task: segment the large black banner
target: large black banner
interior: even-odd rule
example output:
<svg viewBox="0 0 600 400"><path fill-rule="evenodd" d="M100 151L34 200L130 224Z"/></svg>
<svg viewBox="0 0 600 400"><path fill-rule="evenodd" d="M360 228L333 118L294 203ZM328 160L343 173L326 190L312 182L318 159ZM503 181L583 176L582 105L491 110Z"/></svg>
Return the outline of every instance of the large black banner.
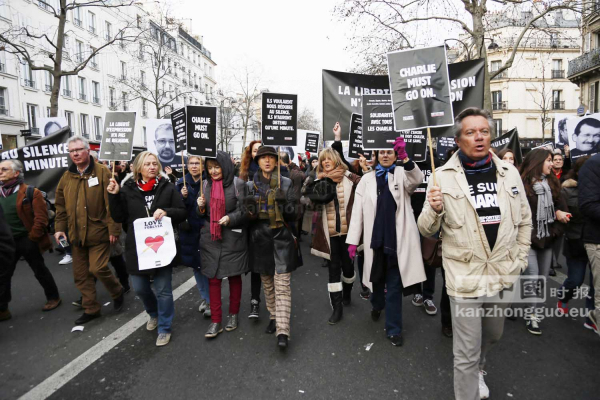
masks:
<svg viewBox="0 0 600 400"><path fill-rule="evenodd" d="M522 163L522 155L519 140L517 128L516 127L499 137L498 137L491 142L491 147L495 149L496 154L507 148L513 152L517 166Z"/></svg>
<svg viewBox="0 0 600 400"><path fill-rule="evenodd" d="M394 127L395 131L412 130L428 127L453 125L453 115L445 46L438 46L411 50L404 50L387 53L388 69L394 113Z"/></svg>
<svg viewBox="0 0 600 400"><path fill-rule="evenodd" d="M262 143L266 146L297 146L297 95L271 93L267 92L262 94Z"/></svg>
<svg viewBox="0 0 600 400"><path fill-rule="evenodd" d="M318 152L319 145L319 141L320 133L306 132L305 152L316 153Z"/></svg>
<svg viewBox="0 0 600 400"><path fill-rule="evenodd" d="M105 117L104 131L102 136L98 158L101 160L118 161L130 161L132 158L134 134L135 132L136 112L106 112Z"/></svg>
<svg viewBox="0 0 600 400"><path fill-rule="evenodd" d="M216 107L197 106L187 106L186 112L187 142L187 147L188 155L194 155L208 157L216 157L217 151L217 129L216 125L217 115L217 111ZM175 129L177 132L177 125Z"/></svg>
<svg viewBox="0 0 600 400"><path fill-rule="evenodd" d="M1 154L1 160L17 159L23 163L24 169L25 183L34 186L47 193L49 199L54 203L55 191L60 179L69 166L69 161L68 150L66 142L71 134L70 127L67 126L51 134L21 148L3 151Z"/></svg>
<svg viewBox="0 0 600 400"><path fill-rule="evenodd" d="M333 128L336 122L340 123L342 135L342 140L349 140L347 135L350 130L349 124L352 113L362 114L362 98L363 94L370 95L368 94L390 95L388 75L379 75L381 76L358 74L326 70L322 70L322 77L323 105L323 133L325 142L334 140Z"/></svg>
<svg viewBox="0 0 600 400"><path fill-rule="evenodd" d="M186 107L183 107L177 110L176 110L171 113L171 119L173 130L173 135L175 143L175 153L185 152L187 149L187 145L186 141L187 137L186 132L186 125L187 121L186 116Z"/></svg>

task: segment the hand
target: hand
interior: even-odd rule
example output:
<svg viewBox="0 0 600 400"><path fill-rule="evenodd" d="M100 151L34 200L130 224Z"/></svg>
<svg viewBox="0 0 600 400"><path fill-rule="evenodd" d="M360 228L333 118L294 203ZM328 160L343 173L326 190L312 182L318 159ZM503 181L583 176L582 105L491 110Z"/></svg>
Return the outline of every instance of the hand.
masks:
<svg viewBox="0 0 600 400"><path fill-rule="evenodd" d="M285 192L280 188L278 188L275 193L275 198L276 202L278 202L282 203L287 201L287 198Z"/></svg>
<svg viewBox="0 0 600 400"><path fill-rule="evenodd" d="M166 211L165 211L161 209L157 209L154 213L153 216L155 220L159 220L163 218L163 217L167 215Z"/></svg>
<svg viewBox="0 0 600 400"><path fill-rule="evenodd" d="M355 258L357 250L357 246L355 245L349 245L348 248L348 253L350 257L351 261L352 260Z"/></svg>
<svg viewBox="0 0 600 400"><path fill-rule="evenodd" d="M341 127L339 123L340 122L336 122L333 129L334 136L334 140L337 141L341 141Z"/></svg>
<svg viewBox="0 0 600 400"><path fill-rule="evenodd" d="M359 153L359 164L363 172L365 172L368 170L369 166L367 165L367 161L368 161L365 156Z"/></svg>
<svg viewBox="0 0 600 400"><path fill-rule="evenodd" d="M109 181L109 184L107 188L107 192L114 195L118 194L120 190L120 187L116 180L113 178L112 177Z"/></svg>
<svg viewBox="0 0 600 400"><path fill-rule="evenodd" d="M443 208L443 196L439 187L437 186L432 186L432 187L427 195L427 199L431 208L438 214L442 212Z"/></svg>
<svg viewBox="0 0 600 400"><path fill-rule="evenodd" d="M206 204L206 202L204 196L199 196L197 200L197 204L199 208L199 209L203 210L205 208Z"/></svg>
<svg viewBox="0 0 600 400"><path fill-rule="evenodd" d="M371 156L371 160L367 160L367 166L372 167L375 165L376 159L376 155L375 151L373 151Z"/></svg>
<svg viewBox="0 0 600 400"><path fill-rule="evenodd" d="M184 185L181 190L181 195L182 195L184 199L188 197L188 191L186 186Z"/></svg>
<svg viewBox="0 0 600 400"><path fill-rule="evenodd" d="M109 235L110 244L114 244L119 241L119 236L111 235Z"/></svg>
<svg viewBox="0 0 600 400"><path fill-rule="evenodd" d="M227 216L222 217L218 222L220 225L227 226L230 222L230 217L226 215Z"/></svg>
<svg viewBox="0 0 600 400"><path fill-rule="evenodd" d="M54 237L56 242L60 245L60 239L63 238L66 240L67 240L67 236L66 236L65 232L55 232Z"/></svg>
<svg viewBox="0 0 600 400"><path fill-rule="evenodd" d="M406 152L406 144L403 137L397 137L394 143L394 149L397 154L398 158L398 160L404 160L408 158L408 154Z"/></svg>
<svg viewBox="0 0 600 400"><path fill-rule="evenodd" d="M569 157L570 153L569 145L565 144L564 147L564 152L566 157Z"/></svg>
<svg viewBox="0 0 600 400"><path fill-rule="evenodd" d="M555 212L556 216L556 220L557 220L560 222L565 224L568 223L571 217L571 214L566 212L560 211L562 210L558 210Z"/></svg>
<svg viewBox="0 0 600 400"><path fill-rule="evenodd" d="M173 171L172 171L171 167L167 166L164 168L165 172L169 175L172 174Z"/></svg>

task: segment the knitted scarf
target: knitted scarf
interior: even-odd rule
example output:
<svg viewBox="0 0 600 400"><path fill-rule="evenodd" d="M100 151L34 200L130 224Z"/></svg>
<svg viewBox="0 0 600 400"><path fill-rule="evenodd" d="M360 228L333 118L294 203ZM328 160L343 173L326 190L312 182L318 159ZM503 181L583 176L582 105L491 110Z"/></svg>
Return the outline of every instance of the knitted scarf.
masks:
<svg viewBox="0 0 600 400"><path fill-rule="evenodd" d="M345 169L340 166L337 167L328 173L326 172L322 172L318 173L318 179L329 178L335 182L336 183L340 183L343 179L345 175Z"/></svg>
<svg viewBox="0 0 600 400"><path fill-rule="evenodd" d="M144 192L155 190L159 183L160 177L157 177L152 179L147 182L141 179L137 181L137 183L138 189Z"/></svg>
<svg viewBox="0 0 600 400"><path fill-rule="evenodd" d="M280 228L285 224L279 208L275 201L275 195L278 185L278 176L275 170L272 172L269 184L267 184L261 181L262 171L259 169L254 176L253 181L255 192L255 198L258 209L260 219L268 219L270 228L273 229Z"/></svg>
<svg viewBox="0 0 600 400"><path fill-rule="evenodd" d="M386 168L378 164L375 169L376 175L378 177L385 176L385 182L389 181L388 180L388 173L394 173L394 171L396 166L397 165L393 164L391 166Z"/></svg>
<svg viewBox="0 0 600 400"><path fill-rule="evenodd" d="M492 156L490 152L487 157L481 160L477 161L473 160L459 150L458 155L466 174L472 174L488 172L494 166L492 160Z"/></svg>
<svg viewBox="0 0 600 400"><path fill-rule="evenodd" d="M0 195L3 197L7 197L9 196L15 191L16 187L23 183L24 181L21 174L19 174L19 176L5 182L0 186Z"/></svg>
<svg viewBox="0 0 600 400"><path fill-rule="evenodd" d="M541 179L533 184L532 188L538 197L537 208L537 238L540 239L550 236L548 225L554 223L555 211L553 202L551 189L547 181L546 176L542 174Z"/></svg>
<svg viewBox="0 0 600 400"><path fill-rule="evenodd" d="M221 225L219 223L220 219L225 216L225 198L222 179L212 182L210 198L210 229L212 241L220 240L222 237Z"/></svg>
<svg viewBox="0 0 600 400"><path fill-rule="evenodd" d="M378 195L377 199L376 214L372 233L371 248L375 250L382 248L385 255L390 256L395 256L397 249L396 222L396 214L397 206L394 198L389 189L389 185L387 182L387 175L377 173L376 179L377 183L377 191Z"/></svg>

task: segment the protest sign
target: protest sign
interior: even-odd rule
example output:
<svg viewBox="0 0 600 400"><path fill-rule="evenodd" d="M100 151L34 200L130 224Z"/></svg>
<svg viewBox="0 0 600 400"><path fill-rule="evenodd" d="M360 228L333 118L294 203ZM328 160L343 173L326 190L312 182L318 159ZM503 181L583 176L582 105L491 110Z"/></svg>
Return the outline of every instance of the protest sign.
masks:
<svg viewBox="0 0 600 400"><path fill-rule="evenodd" d="M266 92L262 94L262 143L266 146L297 146L297 95L285 94L281 94Z"/></svg>
<svg viewBox="0 0 600 400"><path fill-rule="evenodd" d="M170 218L166 216L157 221L153 217L136 219L133 223L139 270L144 270L164 267L170 264L176 256L177 251L172 223Z"/></svg>
<svg viewBox="0 0 600 400"><path fill-rule="evenodd" d="M574 116L566 116L563 114L555 114L554 121L553 132L554 130L554 139L555 147L563 150L565 145L569 145L569 135L567 129L567 121L572 118L577 118Z"/></svg>
<svg viewBox="0 0 600 400"><path fill-rule="evenodd" d="M48 199L54 203L55 191L60 179L69 166L69 158L68 147L66 143L71 134L69 125L50 135L42 138L25 146L16 149L6 150L1 153L1 160L17 159L23 163L24 168L25 184L34 186L47 193Z"/></svg>
<svg viewBox="0 0 600 400"><path fill-rule="evenodd" d="M216 126L217 112L216 107L196 106L187 106L186 114L187 140L187 149L188 155L195 155L205 157L216 157L217 153L217 130ZM177 126L175 126L175 132L177 132Z"/></svg>
<svg viewBox="0 0 600 400"><path fill-rule="evenodd" d="M306 132L305 151L307 152L314 153L318 153L320 133L316 132Z"/></svg>
<svg viewBox="0 0 600 400"><path fill-rule="evenodd" d="M164 169L167 166L179 172L183 171L183 166L185 162L185 156L183 162L181 155L178 156L175 148L175 141L172 123L170 119L148 119L146 122L147 146L148 151L158 155L159 160Z"/></svg>
<svg viewBox="0 0 600 400"><path fill-rule="evenodd" d="M446 160L448 151L455 147L456 145L454 137L449 137L443 136L435 138L437 142L436 149L436 157L441 160Z"/></svg>
<svg viewBox="0 0 600 400"><path fill-rule="evenodd" d="M394 127L395 131L412 130L429 127L452 125L454 120L451 98L445 45L411 50L401 50L387 54L388 70L393 105Z"/></svg>
<svg viewBox="0 0 600 400"><path fill-rule="evenodd" d="M322 70L322 77L323 103L323 133L325 142L334 140L333 128L338 121L340 124L342 135L342 140L349 140L348 134L351 128L345 123L349 123L350 119L352 113L362 114L362 94L371 95L369 94L390 95L388 76L382 75L368 75L326 70Z"/></svg>
<svg viewBox="0 0 600 400"><path fill-rule="evenodd" d="M104 130L102 136L98 158L101 160L118 161L130 161L132 157L133 145L136 117L136 112L110 112L105 113L105 119Z"/></svg>
<svg viewBox="0 0 600 400"><path fill-rule="evenodd" d="M519 165L521 164L523 159L519 139L517 128L514 128L505 134L491 141L491 148L495 149L497 155L503 150L508 148L513 152L516 164Z"/></svg>
<svg viewBox="0 0 600 400"><path fill-rule="evenodd" d="M175 148L175 152L183 155L187 149L186 122L187 124L186 113L186 107L183 107L177 110L176 110L171 113L171 121L172 125Z"/></svg>
<svg viewBox="0 0 600 400"><path fill-rule="evenodd" d="M45 118L38 118L38 127L39 125L41 130L40 135L43 136L48 136L58 131L68 125L66 118L62 117L49 117Z"/></svg>
<svg viewBox="0 0 600 400"><path fill-rule="evenodd" d="M570 156L572 160L573 160L586 155L593 155L600 152L600 114L593 114L582 117L567 119L567 130L569 142Z"/></svg>
<svg viewBox="0 0 600 400"><path fill-rule="evenodd" d="M362 115L353 113L351 116L349 138L349 145L348 156L355 159L359 158L360 154L364 155L370 161L372 152L365 152L363 148L362 120Z"/></svg>

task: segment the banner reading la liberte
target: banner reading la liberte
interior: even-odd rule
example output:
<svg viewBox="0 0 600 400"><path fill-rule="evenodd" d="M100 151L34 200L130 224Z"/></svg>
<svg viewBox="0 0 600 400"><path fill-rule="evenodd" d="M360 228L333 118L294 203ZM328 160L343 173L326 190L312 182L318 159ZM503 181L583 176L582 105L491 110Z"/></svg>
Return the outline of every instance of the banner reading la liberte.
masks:
<svg viewBox="0 0 600 400"><path fill-rule="evenodd" d="M17 159L23 163L25 175L25 183L34 186L47 193L48 199L53 203L56 188L60 179L69 166L68 147L66 143L71 133L70 127L67 126L26 146L15 149L6 150L1 153L1 160Z"/></svg>
<svg viewBox="0 0 600 400"><path fill-rule="evenodd" d="M297 95L271 93L267 92L262 94L262 143L266 146L297 146Z"/></svg>
<svg viewBox="0 0 600 400"><path fill-rule="evenodd" d="M187 149L188 155L195 155L203 157L216 157L217 153L217 129L216 125L217 115L217 108L204 106L187 106L186 112L187 144ZM176 132L178 127L174 124Z"/></svg>
<svg viewBox="0 0 600 400"><path fill-rule="evenodd" d="M129 161L132 159L133 145L136 117L136 112L106 112L105 119L104 129L100 146L99 157L100 160L115 161Z"/></svg>

